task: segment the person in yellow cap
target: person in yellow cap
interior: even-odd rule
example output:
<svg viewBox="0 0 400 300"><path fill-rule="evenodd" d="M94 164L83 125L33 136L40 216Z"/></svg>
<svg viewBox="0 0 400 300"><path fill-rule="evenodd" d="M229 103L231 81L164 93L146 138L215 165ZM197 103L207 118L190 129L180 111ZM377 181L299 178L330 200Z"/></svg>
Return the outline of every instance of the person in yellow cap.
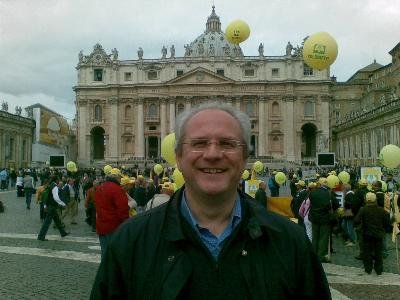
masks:
<svg viewBox="0 0 400 300"><path fill-rule="evenodd" d="M307 190L305 181L301 180L295 183L297 190L295 197L292 200L290 205L293 213L296 218L299 219L299 224L303 224L303 221L299 214L299 210L302 203L308 196L308 190Z"/></svg>
<svg viewBox="0 0 400 300"><path fill-rule="evenodd" d="M118 169L114 168L106 175L105 180L102 184L98 186L95 192L96 214L96 230L99 236L102 258L104 257L108 247L108 244L114 232L129 216L128 197L127 199L126 192L120 187L121 177L121 173Z"/></svg>
<svg viewBox="0 0 400 300"><path fill-rule="evenodd" d="M352 205L352 212L354 216L356 216L361 208L365 205L365 197L368 192L368 184L367 180L363 178L358 181L358 184L356 190L354 191L355 193ZM362 260L363 254L363 236L360 224L354 224L356 225L354 229L357 237L357 241L359 252L359 253L355 258L359 260Z"/></svg>
<svg viewBox="0 0 400 300"><path fill-rule="evenodd" d="M370 192L366 194L365 205L358 213L354 220L355 224L361 224L363 235L363 261L365 272L371 274L373 268L377 275L381 275L383 271L383 257L382 253L383 247L383 239L385 235L385 229L391 226L389 214L381 207L377 203L377 198L375 193Z"/></svg>
<svg viewBox="0 0 400 300"><path fill-rule="evenodd" d="M153 198L147 203L146 207L146 211L161 205L169 201L170 197L174 194L174 187L172 183L170 182L163 182L165 183L161 184L161 189L159 194L155 194Z"/></svg>
<svg viewBox="0 0 400 300"><path fill-rule="evenodd" d="M331 228L329 217L332 207L331 199L331 195L330 191L328 187L326 178L321 177L318 182L319 186L311 191L309 195L310 202L311 206L309 214L309 218L312 223L312 242L314 250L320 259L321 262L330 262L329 249L329 243Z"/></svg>

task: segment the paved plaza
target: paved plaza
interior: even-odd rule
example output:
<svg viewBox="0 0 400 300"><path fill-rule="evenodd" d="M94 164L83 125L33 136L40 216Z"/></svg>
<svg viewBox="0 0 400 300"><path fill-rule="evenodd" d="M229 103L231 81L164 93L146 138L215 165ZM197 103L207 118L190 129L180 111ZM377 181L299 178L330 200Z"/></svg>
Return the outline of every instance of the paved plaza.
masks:
<svg viewBox="0 0 400 300"><path fill-rule="evenodd" d="M37 241L37 234L41 225L39 217L39 208L34 199L30 211L25 208L25 198L17 198L15 190L0 192L0 199L5 203L6 211L0 215L0 299L88 299L93 281L100 261L100 249L97 236L84 221L84 213L83 201L79 205L78 225L70 225L66 222L67 230L71 232L70 236L61 238L57 230L51 225L47 237L50 241L44 242ZM333 245L335 251L332 255L332 264L323 264L332 290L333 299L400 299L400 277L397 266L396 251L393 243L389 242L389 257L384 260L384 272L381 276L364 274L362 263L354 258L357 254L357 247L345 247L343 242L339 237L335 237ZM288 191L284 187L283 194Z"/></svg>

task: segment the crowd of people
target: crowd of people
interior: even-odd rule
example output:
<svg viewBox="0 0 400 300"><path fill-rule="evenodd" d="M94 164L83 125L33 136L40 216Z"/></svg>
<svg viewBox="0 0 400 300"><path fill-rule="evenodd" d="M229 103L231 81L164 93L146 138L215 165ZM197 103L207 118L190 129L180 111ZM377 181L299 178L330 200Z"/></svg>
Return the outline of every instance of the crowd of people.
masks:
<svg viewBox="0 0 400 300"><path fill-rule="evenodd" d="M292 212L298 220L300 225L304 227L308 237L312 243L314 250L322 262L330 262L333 250L332 239L332 233L339 234L343 237L345 245L350 247L358 245L360 253L355 258L363 261L366 274L370 274L373 268L379 276L383 271L383 259L388 256L388 248L387 233L391 233L399 221L400 191L399 183L393 178L392 174L387 174L384 181L369 182L365 179L353 180L348 183L342 183L329 187L326 178L330 175L337 175L335 170L327 174L319 175L313 180L307 182L296 176L292 177L290 186L293 199L291 205Z"/></svg>

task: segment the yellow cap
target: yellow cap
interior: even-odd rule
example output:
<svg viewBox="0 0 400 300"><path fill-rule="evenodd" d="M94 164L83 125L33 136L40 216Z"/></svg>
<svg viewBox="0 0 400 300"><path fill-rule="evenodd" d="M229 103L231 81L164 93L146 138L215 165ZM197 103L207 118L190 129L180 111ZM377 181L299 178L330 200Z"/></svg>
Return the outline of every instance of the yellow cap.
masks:
<svg viewBox="0 0 400 300"><path fill-rule="evenodd" d="M316 187L316 183L315 182L311 182L307 185L309 186L307 187L311 189Z"/></svg>
<svg viewBox="0 0 400 300"><path fill-rule="evenodd" d="M297 185L304 187L306 186L305 182L303 180L300 180L294 184Z"/></svg>
<svg viewBox="0 0 400 300"><path fill-rule="evenodd" d="M112 168L109 173L109 174L113 175L122 176L121 171L117 168Z"/></svg>
<svg viewBox="0 0 400 300"><path fill-rule="evenodd" d="M161 189L166 189L174 191L174 187L171 182L165 182L161 185Z"/></svg>
<svg viewBox="0 0 400 300"><path fill-rule="evenodd" d="M376 194L371 192L368 192L366 195L366 203L375 203L376 201Z"/></svg>
<svg viewBox="0 0 400 300"><path fill-rule="evenodd" d="M328 183L327 184L327 179L325 177L321 177L320 179L319 177L318 183L321 185L327 185Z"/></svg>
<svg viewBox="0 0 400 300"><path fill-rule="evenodd" d="M128 184L132 184L136 181L133 180L129 177L127 176L125 176L121 178L121 182L120 185L123 186L127 185Z"/></svg>

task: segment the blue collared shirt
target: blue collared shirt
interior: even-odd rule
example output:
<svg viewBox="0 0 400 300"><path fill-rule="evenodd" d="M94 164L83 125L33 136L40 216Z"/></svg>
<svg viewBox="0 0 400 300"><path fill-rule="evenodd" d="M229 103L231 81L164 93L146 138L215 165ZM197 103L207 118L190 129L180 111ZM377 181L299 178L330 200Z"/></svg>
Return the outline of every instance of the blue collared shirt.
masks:
<svg viewBox="0 0 400 300"><path fill-rule="evenodd" d="M222 249L223 244L226 238L230 236L235 228L239 223L242 217L242 211L241 207L239 193L237 195L232 213L230 218L230 222L223 232L218 236L216 236L207 229L200 226L197 221L192 214L187 204L185 193L183 193L180 209L183 216L197 233L204 244L216 260Z"/></svg>

